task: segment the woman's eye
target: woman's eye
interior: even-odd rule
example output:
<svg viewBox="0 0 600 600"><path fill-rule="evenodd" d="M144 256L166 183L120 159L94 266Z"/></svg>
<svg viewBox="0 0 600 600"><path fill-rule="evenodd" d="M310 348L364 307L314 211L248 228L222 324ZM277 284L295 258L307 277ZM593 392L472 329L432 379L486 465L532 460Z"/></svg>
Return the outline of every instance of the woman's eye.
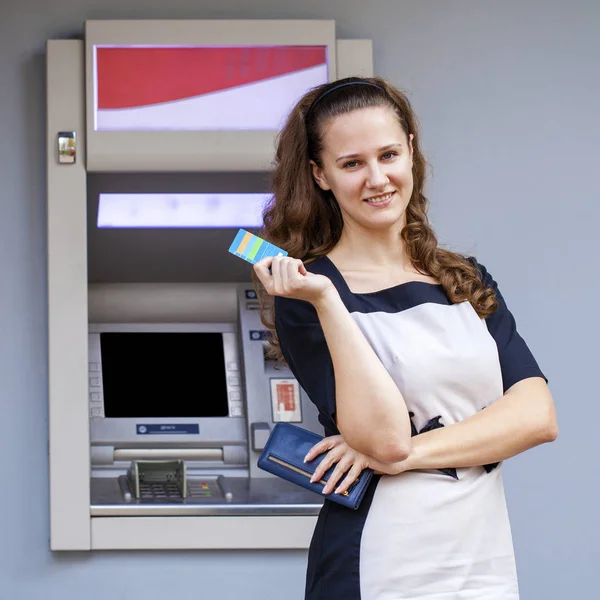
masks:
<svg viewBox="0 0 600 600"><path fill-rule="evenodd" d="M381 155L381 159L385 161L394 159L399 153L395 151L388 151ZM347 162L343 164L343 169L354 169L358 167L361 162L357 160L347 161Z"/></svg>

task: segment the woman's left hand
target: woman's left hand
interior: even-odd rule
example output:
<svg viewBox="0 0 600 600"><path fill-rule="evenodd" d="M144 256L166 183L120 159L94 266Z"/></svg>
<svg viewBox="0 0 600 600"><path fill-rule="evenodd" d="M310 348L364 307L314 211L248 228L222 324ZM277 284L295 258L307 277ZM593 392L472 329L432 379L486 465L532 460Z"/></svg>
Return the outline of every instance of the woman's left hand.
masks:
<svg viewBox="0 0 600 600"><path fill-rule="evenodd" d="M324 495L333 492L337 494L345 492L357 479L363 470L370 467L369 457L354 450L348 446L341 435L336 435L325 438L311 448L305 458L305 462L309 462L321 454L327 452L327 454L315 470L310 482L320 481L323 476L333 465L337 464L322 492ZM342 478L347 471L346 477Z"/></svg>

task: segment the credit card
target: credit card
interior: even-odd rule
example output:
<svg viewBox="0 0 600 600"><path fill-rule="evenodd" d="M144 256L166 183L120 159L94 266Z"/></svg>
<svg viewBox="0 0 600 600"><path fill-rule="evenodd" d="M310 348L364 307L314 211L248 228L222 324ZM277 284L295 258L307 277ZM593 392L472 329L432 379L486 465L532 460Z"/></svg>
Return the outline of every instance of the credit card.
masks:
<svg viewBox="0 0 600 600"><path fill-rule="evenodd" d="M252 264L254 264L266 257L283 256L288 256L287 252L257 236L243 229L240 229L234 239L228 251L236 256L241 258Z"/></svg>

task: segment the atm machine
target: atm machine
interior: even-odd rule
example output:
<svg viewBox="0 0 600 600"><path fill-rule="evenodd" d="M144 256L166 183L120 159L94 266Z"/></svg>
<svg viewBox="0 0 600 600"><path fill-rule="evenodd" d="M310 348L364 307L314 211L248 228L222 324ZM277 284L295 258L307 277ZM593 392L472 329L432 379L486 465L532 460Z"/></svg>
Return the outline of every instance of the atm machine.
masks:
<svg viewBox="0 0 600 600"><path fill-rule="evenodd" d="M321 505L318 496L257 469L256 462L274 424L279 421L295 422L305 428L320 431L315 410L288 369L267 357L267 334L260 321L255 291L249 283L238 288L239 318L231 322L90 323L88 352L91 461L91 516L216 515L316 515Z"/></svg>
<svg viewBox="0 0 600 600"><path fill-rule="evenodd" d="M271 359L249 265L226 252L239 226L256 232L268 193L268 176L276 133L293 102L310 87L339 77L372 74L372 48L369 40L337 40L333 21L87 21L84 40L48 41L48 238L50 474L51 549L56 550L191 548L307 548L322 501L318 496L257 469L257 459L275 423L283 420L322 433L316 410L287 367Z"/></svg>

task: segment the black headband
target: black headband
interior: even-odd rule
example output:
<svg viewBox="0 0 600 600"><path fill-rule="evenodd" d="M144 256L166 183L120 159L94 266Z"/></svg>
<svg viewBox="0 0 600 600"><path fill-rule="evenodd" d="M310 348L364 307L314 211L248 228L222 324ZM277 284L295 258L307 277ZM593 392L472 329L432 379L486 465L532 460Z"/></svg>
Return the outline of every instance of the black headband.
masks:
<svg viewBox="0 0 600 600"><path fill-rule="evenodd" d="M356 80L356 81L344 82L337 84L321 93L312 103L306 113L306 118L319 102L325 97L329 94L333 92L344 87L356 85L363 85L372 87L376 88L385 93L386 91L383 87L377 84L367 81Z"/></svg>

